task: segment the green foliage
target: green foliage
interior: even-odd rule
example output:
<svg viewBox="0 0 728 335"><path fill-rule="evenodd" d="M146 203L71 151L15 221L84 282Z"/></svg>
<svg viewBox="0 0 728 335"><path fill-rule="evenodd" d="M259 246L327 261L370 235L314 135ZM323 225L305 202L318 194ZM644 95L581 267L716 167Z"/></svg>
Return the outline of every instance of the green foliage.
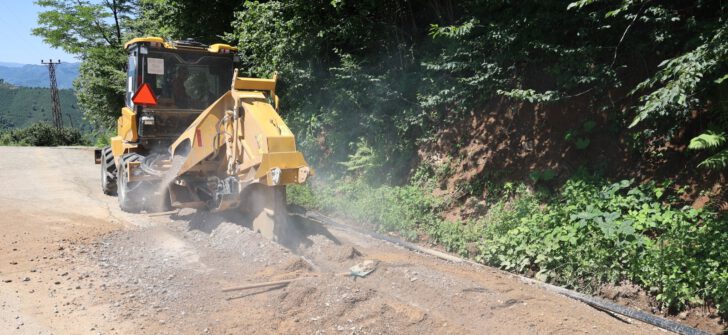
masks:
<svg viewBox="0 0 728 335"><path fill-rule="evenodd" d="M377 153L363 139L356 143L356 149L353 155L349 155L348 160L340 163L342 165L346 167L347 171L355 173L361 176L369 174L376 168L382 164L382 158L377 156Z"/></svg>
<svg viewBox="0 0 728 335"><path fill-rule="evenodd" d="M226 37L239 45L243 70L254 76L270 76L275 70L279 73L283 115L296 134L302 148L316 165L333 167L331 173L348 174L346 166L336 163L348 161L358 148L349 144L364 141L370 145L375 157L381 157L378 166L371 168L385 180L397 180L407 173L414 153L415 143L433 123L432 114L421 109L417 101L422 71L414 47L420 43L429 43L428 31L419 29L432 23L438 13L421 6L414 6L402 1L333 2L326 0L308 1L297 0L293 1L247 1L243 11L237 12L232 32ZM404 21L416 23L412 25L400 25Z"/></svg>
<svg viewBox="0 0 728 335"><path fill-rule="evenodd" d="M119 115L124 103L126 74L124 70L126 59L125 53L119 49L105 48L88 49L84 62L81 64L79 76L74 82L74 86L79 105L84 112L85 118L92 123L103 128L111 126Z"/></svg>
<svg viewBox="0 0 728 335"><path fill-rule="evenodd" d="M674 208L660 202L665 189L652 184L633 186L629 180L611 184L570 179L563 187L558 198L542 208L533 196L519 193L512 210L502 213L506 206L502 204L495 205L481 232L479 260L511 271L534 274L537 278L592 291L596 290L602 283L630 280L656 295L657 300L672 309L680 309L689 304L715 303L724 313L728 296L720 287L725 284L728 248L722 241L728 233L728 220L708 211Z"/></svg>
<svg viewBox="0 0 728 335"><path fill-rule="evenodd" d="M38 27L33 30L33 34L42 37L45 43L73 54L83 54L89 49L108 46L119 49L122 45L123 39L121 26L130 18L132 1L124 0L107 1L101 4L86 0L36 0L35 4L48 10L38 13Z"/></svg>
<svg viewBox="0 0 728 335"><path fill-rule="evenodd" d="M130 29L136 37L143 36L159 36L175 40L190 38L209 44L220 42L220 36L231 29L231 24L237 9L240 9L243 2L238 0L216 0L204 1L182 0L137 0L135 13L137 14L134 20L129 23Z"/></svg>
<svg viewBox="0 0 728 335"><path fill-rule="evenodd" d="M432 82L422 96L421 104L426 107L461 105L470 106L481 104L497 94L518 100L540 103L564 99L589 87L614 85L616 77L612 68L595 64L603 64L606 60L600 44L608 40L609 32L593 15L574 15L567 12L565 4L560 1L529 1L516 4L493 1L469 1L461 2L455 24L447 26L436 25L429 30L435 41L436 53L428 55L424 61ZM580 27L577 29L560 29L554 27ZM442 30L459 32L444 34Z"/></svg>
<svg viewBox="0 0 728 335"><path fill-rule="evenodd" d="M38 27L33 30L33 34L42 37L45 42L52 46L80 56L82 60L79 76L74 82L79 106L88 121L98 127L106 127L111 125L123 104L123 98L126 80L125 71L126 56L122 48L128 32L134 9L134 2L125 0L108 1L101 3L86 1L58 0L37 0L36 4L46 9L38 14Z"/></svg>
<svg viewBox="0 0 728 335"><path fill-rule="evenodd" d="M97 128L97 129L84 133L85 142L92 145L97 148L102 148L110 145L110 138L116 135L116 129L112 128Z"/></svg>
<svg viewBox="0 0 728 335"><path fill-rule="evenodd" d="M726 5L718 1L696 1L689 4L666 1L620 1L580 0L566 6L560 1L528 1L515 4L484 0L461 2L454 23L429 27L437 53L425 54L423 65L430 72L425 85L421 90L419 103L425 108L447 108L451 116L475 109L496 94L531 103L549 103L581 96L591 97L595 102L600 95L616 88L627 88L640 101L632 106L637 116L625 116L633 120L631 126L641 125L639 132L646 132L650 136L663 136L667 139L678 129L690 122L689 114L697 110L714 116L720 113L720 108L709 108L709 101L715 100L716 87L725 75L728 49L726 23L719 13L725 13ZM591 141L588 137L573 138L576 148L587 149ZM596 107L606 110L616 107L600 101Z"/></svg>
<svg viewBox="0 0 728 335"><path fill-rule="evenodd" d="M589 133L594 130L597 124L594 121L590 120L585 122L584 123L582 127L583 127L584 132Z"/></svg>
<svg viewBox="0 0 728 335"><path fill-rule="evenodd" d="M66 128L58 129L48 123L40 122L31 125L26 128L12 129L0 132L0 145L27 146L55 146L78 145L85 145L87 144L80 130L76 128Z"/></svg>
<svg viewBox="0 0 728 335"><path fill-rule="evenodd" d="M640 98L642 105L638 107L638 114L629 126L632 127L649 117L668 117L672 119L683 120L688 116L690 110L705 104L705 101L696 94L707 86L714 85L717 80L704 80L705 77L717 77L725 65L725 60L728 56L728 26L724 23L703 37L704 42L693 50L685 53L674 58L666 60L659 64L660 69L655 76L644 81L635 88L633 94L646 89L659 87L654 91Z"/></svg>
<svg viewBox="0 0 728 335"><path fill-rule="evenodd" d="M0 131L13 128L15 127L14 123L6 118L4 115L0 115Z"/></svg>
<svg viewBox="0 0 728 335"><path fill-rule="evenodd" d="M576 8L576 9L580 9L597 1L598 0L581 0L574 2L570 3L567 7L567 10L570 10Z"/></svg>
<svg viewBox="0 0 728 335"><path fill-rule="evenodd" d="M52 122L52 110L50 94L50 89L46 88L26 87L18 87L5 84L0 87L0 99L3 103L0 106L0 118L6 122L0 122L0 129L5 128L23 128L38 122ZM89 126L82 118L81 112L77 106L76 98L72 90L62 89L58 91L64 125L86 130Z"/></svg>
<svg viewBox="0 0 728 335"><path fill-rule="evenodd" d="M569 130L565 135L564 139L567 141L572 142L575 148L579 150L584 150L588 148L591 142L590 136L592 132L596 126L596 122L590 120L583 123L582 128L577 128Z"/></svg>
<svg viewBox="0 0 728 335"><path fill-rule="evenodd" d="M719 78L714 81L717 84L721 84L726 80L728 79L728 74L725 75Z"/></svg>
<svg viewBox="0 0 728 335"><path fill-rule="evenodd" d="M577 149L582 150L586 149L589 145L590 144L590 140L587 138L577 138L574 144Z"/></svg>
<svg viewBox="0 0 728 335"><path fill-rule="evenodd" d="M725 143L726 139L725 135L712 132L708 132L691 139L688 149L699 150L714 149L719 147Z"/></svg>
<svg viewBox="0 0 728 335"><path fill-rule="evenodd" d="M514 89L509 91L497 90L498 94L518 100L527 101L531 103L544 102L548 102L555 101L559 99L558 92L554 91L546 91L542 93L538 93L532 89L522 90L524 89Z"/></svg>
<svg viewBox="0 0 728 335"><path fill-rule="evenodd" d="M698 167L704 167L710 169L717 170L726 168L728 165L728 149L724 149L720 151L707 158L698 164Z"/></svg>
<svg viewBox="0 0 728 335"><path fill-rule="evenodd" d="M688 148L694 150L709 150L718 149L726 143L726 135L708 131L692 139L691 140ZM723 148L701 162L698 166L710 169L722 169L728 167L728 148Z"/></svg>
<svg viewBox="0 0 728 335"><path fill-rule="evenodd" d="M535 170L530 173L529 174L530 179L535 183L537 183L541 181L546 182L553 180L556 176L556 172L554 170L550 169L547 169L543 170Z"/></svg>
<svg viewBox="0 0 728 335"><path fill-rule="evenodd" d="M129 35L134 37L149 36L158 36L167 39L179 38L179 29L174 25L179 23L175 6L173 1L161 0L137 0L135 9L136 15L134 20L129 21Z"/></svg>
<svg viewBox="0 0 728 335"><path fill-rule="evenodd" d="M728 277L726 259L727 251L725 240L728 235L728 219L715 213L690 209L686 209L681 212L667 211L660 213L660 224L654 229L658 235L656 241L648 246L648 251L639 263L640 269L636 280L657 293L656 299L673 310L679 310L688 305L714 304L724 316L728 313L728 295L725 290Z"/></svg>
<svg viewBox="0 0 728 335"><path fill-rule="evenodd" d="M430 27L430 35L434 38L444 37L449 38L458 38L466 36L471 33L476 26L480 26L479 20L473 18L465 22L460 25L455 26L455 25L440 27L439 25L433 24Z"/></svg>
<svg viewBox="0 0 728 335"><path fill-rule="evenodd" d="M400 233L405 239L415 240L420 227L435 226L443 221L437 215L444 204L443 200L430 194L434 186L431 171L425 168L421 168L414 175L410 184L403 186L385 186L374 187L362 178L341 180L330 180L326 182L319 181L312 184L300 185L287 188L289 202L309 208L331 213L365 224L373 224L377 230Z"/></svg>
<svg viewBox="0 0 728 335"><path fill-rule="evenodd" d="M293 204L301 206L305 208L312 209L320 209L320 201L312 188L310 183L305 184L296 184L290 185L286 187L286 199L288 204Z"/></svg>
<svg viewBox="0 0 728 335"><path fill-rule="evenodd" d="M401 180L410 171L417 144L430 140L438 128L445 127L497 96L537 103L551 103L579 96L598 97L615 88L631 89L641 102L634 122L650 119L661 124L639 123L653 134L667 134L686 123L689 110L704 109L726 70L726 25L719 19L726 6L719 1L701 0L685 6L669 1L646 2L627 0L615 3L596 0L583 0L568 4L555 0L514 3L486 0L451 1L437 0L416 7L405 1L248 1L218 0L205 2L181 0L104 1L38 0L38 4L46 9L39 14L39 27L33 31L51 45L79 55L85 61L77 84L79 105L94 124L109 126L120 107L125 61L120 45L131 36L158 35L173 38L194 37L211 43L221 36L239 46L242 72L255 76L270 76L276 70L281 76L280 91L286 120L296 132L301 145L315 164L338 167L331 172L346 173L346 167L334 163L345 161L358 148L348 145L363 139L384 163L375 168L390 180ZM576 148L588 149L591 139L583 137L573 139ZM603 105L594 107L607 110L616 106Z"/></svg>
<svg viewBox="0 0 728 335"><path fill-rule="evenodd" d="M695 1L690 3L690 11L684 11L681 3L662 1L650 2L623 0L614 9L614 4L597 0L581 0L568 5L569 9L585 10L604 17L605 25L620 22L627 23L616 46L611 66L618 64L619 53L638 52L649 45L653 47L652 53L661 56L651 61L660 61L654 73L632 88L631 95L638 97L640 103L635 106L636 114L629 125L631 129L639 124L650 136L663 135L667 140L677 130L690 122L692 113L703 110L709 118L720 118L722 111L708 101L715 100L718 87L726 77L725 72L728 65L728 24L720 14L726 11L725 3L713 1ZM701 163L700 166L716 168L724 165L727 153L721 152ZM720 132L728 131L728 123L724 122L718 127ZM644 37L639 39L628 40L632 34ZM596 6L599 2L607 5Z"/></svg>

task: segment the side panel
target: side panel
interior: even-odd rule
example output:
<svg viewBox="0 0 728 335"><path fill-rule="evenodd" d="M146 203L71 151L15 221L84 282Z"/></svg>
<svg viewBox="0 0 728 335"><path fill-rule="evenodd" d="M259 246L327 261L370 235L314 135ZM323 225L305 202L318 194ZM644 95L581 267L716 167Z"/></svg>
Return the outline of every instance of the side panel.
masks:
<svg viewBox="0 0 728 335"><path fill-rule="evenodd" d="M263 99L247 99L243 98L243 105L245 112L245 116L244 132L246 144L253 150L254 158L264 153L287 151L296 151L294 135L272 106Z"/></svg>
<svg viewBox="0 0 728 335"><path fill-rule="evenodd" d="M135 142L138 140L137 118L136 113L127 107L123 107L121 115L117 121L117 133L124 141Z"/></svg>
<svg viewBox="0 0 728 335"><path fill-rule="evenodd" d="M113 136L115 137L111 137L110 141L112 153L116 164L118 167L118 163L119 159L124 152L124 150L123 139L119 136Z"/></svg>
<svg viewBox="0 0 728 335"><path fill-rule="evenodd" d="M127 107L122 107L121 114L117 121L117 136L111 137L110 142L112 153L117 166L120 158L124 153L137 148L137 144L129 143L138 141L138 130L136 113L131 109Z"/></svg>
<svg viewBox="0 0 728 335"><path fill-rule="evenodd" d="M191 169L222 146L225 142L224 129L217 128L221 119L225 117L226 111L234 109L234 102L232 94L229 90L227 93L220 98L200 114L197 118L179 137L170 147L170 153L178 155L184 154L187 155L183 164L178 174L179 175ZM189 145L189 152L185 153L177 152L184 145Z"/></svg>
<svg viewBox="0 0 728 335"><path fill-rule="evenodd" d="M276 84L276 79L251 78L241 77L237 77L234 82L234 90L257 91L270 91L275 92Z"/></svg>

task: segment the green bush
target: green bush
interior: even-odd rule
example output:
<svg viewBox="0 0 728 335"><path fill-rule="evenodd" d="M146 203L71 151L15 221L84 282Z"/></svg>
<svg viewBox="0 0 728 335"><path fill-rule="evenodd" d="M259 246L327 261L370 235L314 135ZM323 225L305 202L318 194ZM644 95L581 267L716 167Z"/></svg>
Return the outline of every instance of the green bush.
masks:
<svg viewBox="0 0 728 335"><path fill-rule="evenodd" d="M428 177L420 170L415 176L413 183L403 186L387 186L373 187L362 178L353 178L337 180L329 180L325 182L288 187L288 198L289 202L313 209L317 209L359 222L373 224L381 231L396 232L405 238L412 240L416 239L420 227L435 226L439 224L441 220L437 214L444 201L434 196L423 189L432 189L433 185Z"/></svg>
<svg viewBox="0 0 728 335"><path fill-rule="evenodd" d="M76 145L83 145L87 144L80 130L73 128L66 128L58 129L49 124L40 122L32 125L26 128L6 130L0 133L0 145L38 146L53 146Z"/></svg>
<svg viewBox="0 0 728 335"><path fill-rule="evenodd" d="M557 199L544 206L533 196L521 191L513 201L496 204L492 209L480 233L478 261L560 284L593 292L602 284L629 280L641 286L672 312L689 305L712 303L725 315L728 304L728 294L725 289L728 275L728 219L709 210L696 210L689 207L675 208L661 200L665 189L654 184L634 185L629 181L610 183L570 179L563 187Z"/></svg>

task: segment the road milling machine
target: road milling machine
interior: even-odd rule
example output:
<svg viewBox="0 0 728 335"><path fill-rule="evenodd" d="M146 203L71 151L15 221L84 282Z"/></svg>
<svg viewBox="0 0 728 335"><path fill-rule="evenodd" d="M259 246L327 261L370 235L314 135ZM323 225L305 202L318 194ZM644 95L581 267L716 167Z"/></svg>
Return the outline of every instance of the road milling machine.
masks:
<svg viewBox="0 0 728 335"><path fill-rule="evenodd" d="M279 100L276 94L276 75L271 79L237 77L236 48L225 44L206 45L190 40L169 42L157 37L134 38L124 45L129 54L125 103L117 122L117 136L110 138L110 146L95 151L95 161L101 168L101 184L104 194L117 195L121 209L128 212L163 211L173 208L194 208L215 211L238 208L250 214L253 228L274 241L285 233L287 218L285 198L285 185L304 183L312 173L301 152L297 151L294 136L278 113Z"/></svg>

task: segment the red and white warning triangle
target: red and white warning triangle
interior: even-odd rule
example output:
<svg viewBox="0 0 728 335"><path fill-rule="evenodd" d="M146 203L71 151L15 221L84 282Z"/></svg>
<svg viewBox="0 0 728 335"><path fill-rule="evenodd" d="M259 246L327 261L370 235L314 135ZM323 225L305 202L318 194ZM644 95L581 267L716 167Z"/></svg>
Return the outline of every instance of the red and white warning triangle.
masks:
<svg viewBox="0 0 728 335"><path fill-rule="evenodd" d="M157 104L157 100L151 88L147 83L143 83L143 84L137 91L132 98L132 103L145 106L153 106Z"/></svg>

